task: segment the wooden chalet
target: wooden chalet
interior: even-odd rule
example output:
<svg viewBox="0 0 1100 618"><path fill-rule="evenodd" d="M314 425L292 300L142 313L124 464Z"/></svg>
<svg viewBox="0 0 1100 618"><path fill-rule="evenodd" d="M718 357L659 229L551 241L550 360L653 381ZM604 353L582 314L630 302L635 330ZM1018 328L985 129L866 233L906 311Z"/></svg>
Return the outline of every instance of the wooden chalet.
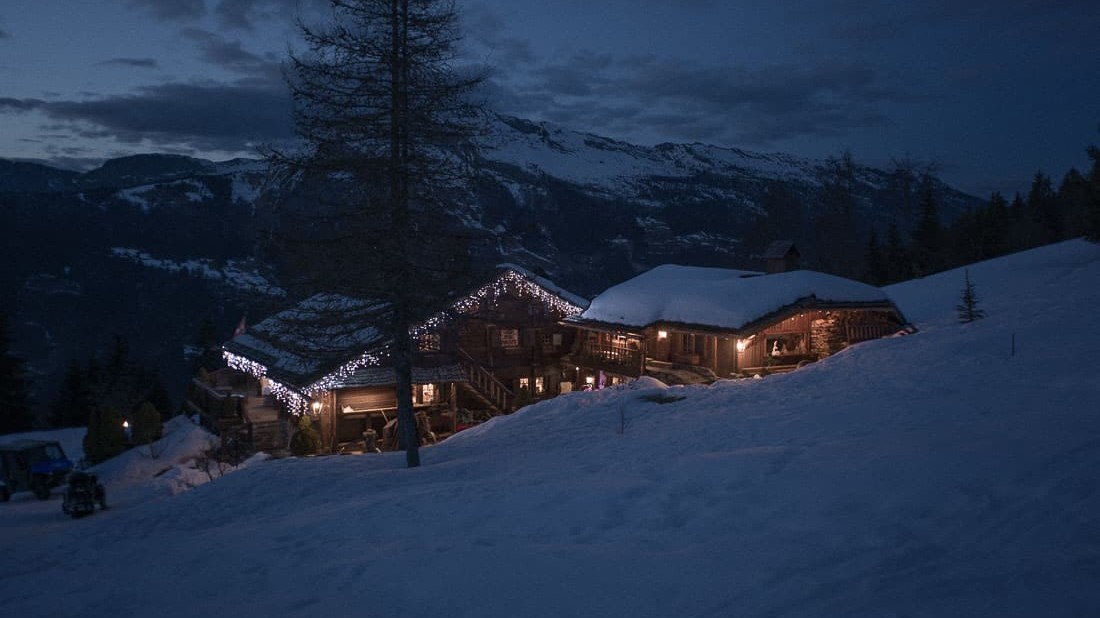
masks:
<svg viewBox="0 0 1100 618"><path fill-rule="evenodd" d="M388 343L379 326L386 317L385 305L331 294L319 294L265 320L223 345L229 368L192 384L192 407L215 429L249 438L257 449L270 450L286 447L296 415L308 414L321 435L324 450L382 446L396 415L395 375L388 361ZM413 330L419 349L413 372L414 407L426 433L434 438L449 435L475 419L510 412L525 404L572 389L560 361L573 345L576 331L561 321L584 310L587 301L520 267L501 264L494 279L451 304Z"/></svg>
<svg viewBox="0 0 1100 618"><path fill-rule="evenodd" d="M887 296L878 288L831 275L803 270L765 275L759 272L663 265L598 294L585 311L564 321L580 331L570 358L580 383L595 389L641 375L651 375L669 383L688 383L790 370L839 351L848 345L893 334L907 327L904 317Z"/></svg>

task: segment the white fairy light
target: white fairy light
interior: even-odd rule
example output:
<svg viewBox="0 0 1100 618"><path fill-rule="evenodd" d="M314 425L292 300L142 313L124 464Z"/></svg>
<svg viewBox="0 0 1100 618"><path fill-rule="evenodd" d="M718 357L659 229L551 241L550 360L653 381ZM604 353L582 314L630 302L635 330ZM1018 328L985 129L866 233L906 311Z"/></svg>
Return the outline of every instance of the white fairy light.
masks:
<svg viewBox="0 0 1100 618"><path fill-rule="evenodd" d="M416 339L425 333L439 328L449 321L454 313L470 313L481 307L481 300L487 298L495 302L499 297L508 293L510 284L519 291L540 300L546 306L566 316L576 315L582 312L582 308L549 291L518 273L509 269L492 281L484 285L473 293L453 303L450 311L437 313L420 324L410 329L410 336ZM380 365L389 354L384 350L379 353L366 353L303 389L304 394L314 396L323 391L329 391L337 388L359 368Z"/></svg>
<svg viewBox="0 0 1100 618"><path fill-rule="evenodd" d="M223 356L230 368L250 375L256 378L266 378L269 390L278 400L283 402L291 413L299 415L308 409L309 400L293 389L281 383L267 378L267 367L259 363L227 351L223 350Z"/></svg>

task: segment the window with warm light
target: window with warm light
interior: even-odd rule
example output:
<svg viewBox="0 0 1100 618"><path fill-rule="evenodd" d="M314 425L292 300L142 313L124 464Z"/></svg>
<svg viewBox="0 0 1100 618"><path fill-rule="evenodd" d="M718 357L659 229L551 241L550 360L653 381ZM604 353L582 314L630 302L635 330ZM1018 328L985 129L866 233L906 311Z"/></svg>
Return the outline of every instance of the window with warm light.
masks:
<svg viewBox="0 0 1100 618"><path fill-rule="evenodd" d="M436 391L435 384L432 383L429 383L421 385L421 403L428 404L436 402Z"/></svg>
<svg viewBox="0 0 1100 618"><path fill-rule="evenodd" d="M543 394L545 391L545 384L544 377L539 376L535 378L534 394Z"/></svg>
<svg viewBox="0 0 1100 618"><path fill-rule="evenodd" d="M664 330L658 330L657 335L658 340L663 340L668 338L668 331Z"/></svg>

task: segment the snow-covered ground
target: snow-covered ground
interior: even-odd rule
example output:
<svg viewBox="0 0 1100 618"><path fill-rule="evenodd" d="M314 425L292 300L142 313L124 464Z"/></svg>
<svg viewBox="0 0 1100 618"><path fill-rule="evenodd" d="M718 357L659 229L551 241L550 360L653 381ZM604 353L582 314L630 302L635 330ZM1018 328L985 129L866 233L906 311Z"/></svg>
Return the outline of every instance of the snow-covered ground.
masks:
<svg viewBox="0 0 1100 618"><path fill-rule="evenodd" d="M108 513L118 510L127 510L150 501L173 496L237 470L234 466L220 465L203 458L204 452L217 445L218 439L182 415L165 422L163 438L152 445L132 449L115 458L89 468L108 489ZM40 502L29 491L12 495L12 505L0 505L0 548L25 538L38 540L70 527L69 517L61 512L60 499L63 488L56 488L50 501ZM63 430L31 432L0 436L0 444L20 439L57 440L67 456L76 464L83 459L83 439L86 432L85 428L68 428ZM261 454L241 464L240 469L267 458ZM5 579L0 574L0 584Z"/></svg>
<svg viewBox="0 0 1100 618"><path fill-rule="evenodd" d="M789 375L671 389L647 379L620 390L569 394L500 418L422 451L423 467L404 470L402 453L263 461L177 496L148 496L81 520L65 520L55 497L46 513L31 499L1 505L0 593L5 615L20 616L461 616L1091 616L1100 614L1100 361L1094 349L1100 341L1100 246L1075 241L969 267L986 319L967 325L954 320L964 274L956 270L887 289L920 333L865 343Z"/></svg>

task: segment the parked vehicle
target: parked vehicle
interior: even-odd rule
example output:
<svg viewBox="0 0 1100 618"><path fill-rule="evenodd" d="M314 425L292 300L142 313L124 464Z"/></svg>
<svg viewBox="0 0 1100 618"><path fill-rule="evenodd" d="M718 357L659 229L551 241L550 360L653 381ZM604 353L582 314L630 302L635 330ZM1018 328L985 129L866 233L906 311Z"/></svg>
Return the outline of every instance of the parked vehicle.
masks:
<svg viewBox="0 0 1100 618"><path fill-rule="evenodd" d="M65 455L59 443L54 441L23 439L0 445L0 501L7 501L13 493L30 490L40 500L48 499L53 488L62 484L73 467L73 463Z"/></svg>
<svg viewBox="0 0 1100 618"><path fill-rule="evenodd" d="M62 506L63 512L77 518L94 513L96 504L100 505L101 509L107 509L104 485L99 483L95 475L74 470L69 476L68 483L64 495Z"/></svg>

